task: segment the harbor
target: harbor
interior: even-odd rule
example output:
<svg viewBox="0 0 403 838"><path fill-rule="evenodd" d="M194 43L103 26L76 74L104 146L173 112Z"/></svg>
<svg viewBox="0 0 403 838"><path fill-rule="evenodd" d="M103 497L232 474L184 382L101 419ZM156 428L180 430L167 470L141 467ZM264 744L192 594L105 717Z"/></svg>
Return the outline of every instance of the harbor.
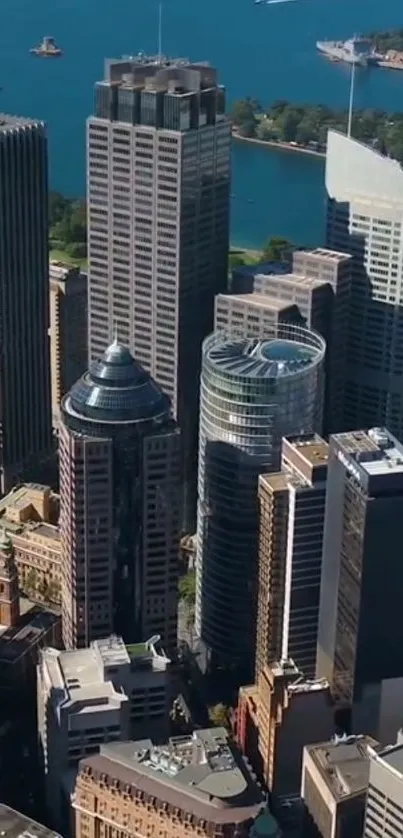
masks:
<svg viewBox="0 0 403 838"><path fill-rule="evenodd" d="M388 50L383 53L378 51L373 41L369 38L358 36L354 36L346 41L317 41L316 46L317 50L331 61L345 63L359 67L380 67L391 69L403 70L403 50Z"/></svg>

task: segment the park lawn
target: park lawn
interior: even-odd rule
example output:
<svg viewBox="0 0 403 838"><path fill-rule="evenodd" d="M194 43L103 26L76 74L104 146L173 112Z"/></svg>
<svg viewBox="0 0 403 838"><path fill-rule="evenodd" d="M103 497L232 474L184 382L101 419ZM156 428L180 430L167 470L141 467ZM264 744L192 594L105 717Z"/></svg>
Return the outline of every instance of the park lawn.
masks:
<svg viewBox="0 0 403 838"><path fill-rule="evenodd" d="M75 267L79 267L85 269L87 266L87 258L76 258L72 257L64 251L51 249L49 255L49 259L62 262Z"/></svg>

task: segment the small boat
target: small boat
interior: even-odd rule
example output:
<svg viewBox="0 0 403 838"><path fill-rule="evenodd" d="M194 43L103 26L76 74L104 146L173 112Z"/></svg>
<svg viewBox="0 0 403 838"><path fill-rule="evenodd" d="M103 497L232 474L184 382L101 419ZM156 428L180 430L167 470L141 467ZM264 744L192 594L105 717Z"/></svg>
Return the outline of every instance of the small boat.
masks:
<svg viewBox="0 0 403 838"><path fill-rule="evenodd" d="M39 57L60 57L62 54L62 50L57 46L53 37L49 36L45 36L41 44L38 46L30 49L30 53Z"/></svg>

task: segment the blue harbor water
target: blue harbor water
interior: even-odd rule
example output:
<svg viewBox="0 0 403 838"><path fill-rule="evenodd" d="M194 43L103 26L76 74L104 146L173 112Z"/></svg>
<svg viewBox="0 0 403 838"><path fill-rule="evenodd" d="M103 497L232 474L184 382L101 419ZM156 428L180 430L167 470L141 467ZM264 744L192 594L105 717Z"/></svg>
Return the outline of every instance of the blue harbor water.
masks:
<svg viewBox="0 0 403 838"><path fill-rule="evenodd" d="M92 108L94 82L103 75L103 58L135 53L140 50L156 52L157 42L158 0L4 0L0 2L0 110L42 118L49 124L51 155L51 186L72 196L85 194L85 120ZM251 95L268 104L276 99L344 106L348 102L349 68L332 64L316 53L315 42L319 39L347 38L353 34L398 27L402 24L402 0L383 0L382 4L363 0L302 0L270 6L254 6L252 0L164 0L163 48L168 53L209 60L218 67L231 99ZM323 161L317 158L235 143L233 156L232 241L245 246L258 247L270 235L283 234L297 243L319 244L323 237ZM403 72L374 69L357 72L356 105L362 107L376 107L394 111L403 109ZM42 60L29 56L29 49L50 33L65 51L62 59Z"/></svg>

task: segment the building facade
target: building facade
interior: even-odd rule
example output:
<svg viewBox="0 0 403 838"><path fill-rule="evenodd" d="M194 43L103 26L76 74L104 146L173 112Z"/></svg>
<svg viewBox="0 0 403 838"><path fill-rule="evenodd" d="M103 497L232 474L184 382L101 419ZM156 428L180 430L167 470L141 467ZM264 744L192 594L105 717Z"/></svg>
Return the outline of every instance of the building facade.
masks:
<svg viewBox="0 0 403 838"><path fill-rule="evenodd" d="M49 314L48 295L48 178L47 139L45 125L38 121L4 115L0 117L0 214L2 221L0 229L1 318L0 327L1 354L0 377L0 490L3 495L20 481L43 479L52 451L52 441L49 344L48 339Z"/></svg>
<svg viewBox="0 0 403 838"><path fill-rule="evenodd" d="M335 435L330 438L318 642L317 674L328 678L337 701L349 706L359 702L369 685L378 686L384 678L394 678L403 675L399 641L402 634L400 615L401 606L399 593L403 584L403 569L400 556L400 523L403 512L403 446L385 429L375 428L368 431L359 431ZM378 618L374 621L374 603Z"/></svg>
<svg viewBox="0 0 403 838"><path fill-rule="evenodd" d="M259 476L259 547L258 570L258 607L256 645L256 680L265 665L277 660L291 658L306 678L315 678L316 662L326 489L328 446L316 433L283 439L281 472Z"/></svg>
<svg viewBox="0 0 403 838"><path fill-rule="evenodd" d="M378 743L370 737L362 735L346 737L336 737L331 740L313 745L309 745L304 748L302 769L301 794L308 815L306 825L308 834L308 824L314 824L322 838L359 838L363 833L364 813L370 773L370 751L378 748Z"/></svg>
<svg viewBox="0 0 403 838"><path fill-rule="evenodd" d="M324 341L318 334L301 327L284 324L263 339L242 337L237 333L216 332L204 341L201 386L198 524L196 570L196 631L209 651L211 664L246 666L242 679L250 678L255 645L258 526L257 491L259 473L279 470L282 435L320 430L322 421Z"/></svg>
<svg viewBox="0 0 403 838"><path fill-rule="evenodd" d="M70 266L54 260L49 263L50 301L50 325L49 329L50 341L52 409L53 424L57 428L60 411L60 404L63 397L87 368L88 362L87 331L87 276L80 272L79 268Z"/></svg>
<svg viewBox="0 0 403 838"><path fill-rule="evenodd" d="M350 309L348 332L344 429L386 426L399 440L403 437L403 174L400 163L384 156L350 137L330 131L328 135L326 166L326 187L328 196L327 241L329 246L345 250L353 255Z"/></svg>
<svg viewBox="0 0 403 838"><path fill-rule="evenodd" d="M370 749L370 766L368 792L366 802L363 838L399 838L403 833L403 736L400 732L396 746L388 746L382 750Z"/></svg>
<svg viewBox="0 0 403 838"><path fill-rule="evenodd" d="M76 817L76 836L93 838L107 829L112 819L124 838L135 834L140 838L163 834L168 838L185 838L191 836L226 838L252 838L253 823L264 807L263 795L244 763L235 744L231 742L223 727L196 731L190 736L173 737L160 746L154 745L150 739L102 746L99 754L84 760L80 764L73 800Z"/></svg>
<svg viewBox="0 0 403 838"><path fill-rule="evenodd" d="M63 400L60 428L60 525L62 544L62 609L65 648L89 645L90 641L115 632L122 634L127 643L158 634L167 650L176 648L181 498L181 461L180 434L172 415L169 399L142 368L136 363L127 349L115 341L100 360L91 364L90 369L73 387Z"/></svg>
<svg viewBox="0 0 403 838"><path fill-rule="evenodd" d="M327 347L325 362L324 430L326 434L344 430L344 395L346 363L348 321L351 289L352 259L347 253L322 248L294 250L290 264L270 262L236 269L233 276L231 291L240 302L231 302L231 295L223 295L223 302L216 302L216 320L225 327L225 319L230 317L236 327L247 315L254 328L265 324L269 316L268 309L272 308L280 320L300 322L299 317L309 327L315 329L324 337Z"/></svg>
<svg viewBox="0 0 403 838"><path fill-rule="evenodd" d="M8 705L10 718L14 709L32 703L32 691L35 684L35 670L40 649L50 643L58 645L61 639L60 618L56 612L42 608L20 597L18 575L12 541L3 530L0 530L0 701Z"/></svg>
<svg viewBox="0 0 403 838"><path fill-rule="evenodd" d="M59 496L48 487L37 484L23 484L13 489L10 493L0 500L0 528L6 532L14 547L14 557L18 572L19 589L34 602L51 602L59 606L61 593L61 542L58 524L59 516Z"/></svg>
<svg viewBox="0 0 403 838"><path fill-rule="evenodd" d="M186 519L194 526L197 459L197 422L201 343L213 326L214 295L226 288L229 233L230 147L230 126L225 114L225 91L218 83L216 70L206 64L140 55L136 58L106 62L105 80L96 84L95 114L88 121L87 147L88 152L89 314L89 353L92 360L98 358L115 336L134 353L144 368L155 378L170 397L183 437Z"/></svg>
<svg viewBox="0 0 403 838"><path fill-rule="evenodd" d="M51 647L42 650L37 669L37 711L38 739L45 784L45 802L52 824L63 826L64 799L69 792L69 772L73 771L82 757L97 752L102 743L118 739L125 740L130 736L130 700L119 684L115 685L106 671L96 645L89 649L61 652Z"/></svg>
<svg viewBox="0 0 403 838"><path fill-rule="evenodd" d="M334 723L332 703L328 683L324 680L305 680L292 660L283 660L264 667L255 685L240 688L236 726L236 739L241 750L247 757L256 772L272 795L273 802L280 806L284 800L299 797L303 751L305 745L332 736Z"/></svg>

